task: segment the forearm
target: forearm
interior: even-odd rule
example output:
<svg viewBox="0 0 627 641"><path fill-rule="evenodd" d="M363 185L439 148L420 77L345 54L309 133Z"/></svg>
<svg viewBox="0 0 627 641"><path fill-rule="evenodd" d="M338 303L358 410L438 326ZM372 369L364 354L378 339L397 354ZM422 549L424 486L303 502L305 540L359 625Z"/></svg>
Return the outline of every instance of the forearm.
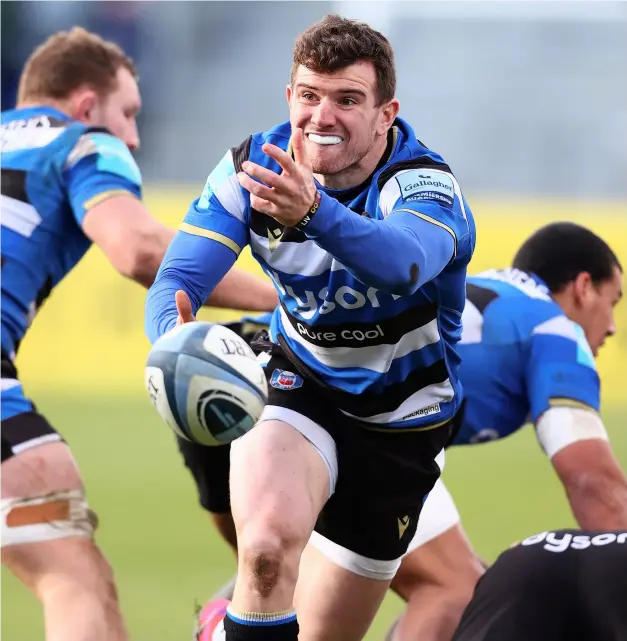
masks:
<svg viewBox="0 0 627 641"><path fill-rule="evenodd" d="M145 310L145 331L151 342L175 326L178 314L175 303L174 293L179 289L186 292L191 300L194 315L234 263L236 256L230 249L215 241L179 232L175 237L167 251L156 278L147 295Z"/></svg>
<svg viewBox="0 0 627 641"><path fill-rule="evenodd" d="M214 307L248 311L273 311L278 304L278 297L272 283L267 280L238 268L232 268L216 286L214 290L203 304ZM151 287L168 248L175 234L172 229L156 221L143 236L141 246L145 248L144 252L139 252L131 277L137 282L147 288Z"/></svg>
<svg viewBox="0 0 627 641"><path fill-rule="evenodd" d="M413 292L440 272L454 253L454 240L446 231L422 221L411 213L395 213L383 221L378 221L356 214L329 196L323 195L318 210L305 229L305 234L341 262L363 283L394 294L405 295ZM425 236L419 238L418 229Z"/></svg>
<svg viewBox="0 0 627 641"><path fill-rule="evenodd" d="M273 311L278 304L278 296L272 283L265 279L234 266L217 285L205 304L210 306L250 311Z"/></svg>
<svg viewBox="0 0 627 641"><path fill-rule="evenodd" d="M627 483L624 479L608 480L588 479L584 477L577 483L566 487L567 493L573 514L577 522L582 529L597 530L615 530L627 528Z"/></svg>

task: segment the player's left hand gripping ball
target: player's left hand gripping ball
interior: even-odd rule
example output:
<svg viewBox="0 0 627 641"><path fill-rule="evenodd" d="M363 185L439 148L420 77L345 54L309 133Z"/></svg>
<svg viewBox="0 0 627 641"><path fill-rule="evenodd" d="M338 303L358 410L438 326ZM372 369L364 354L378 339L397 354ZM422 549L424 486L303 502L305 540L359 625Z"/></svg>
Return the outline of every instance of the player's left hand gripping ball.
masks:
<svg viewBox="0 0 627 641"><path fill-rule="evenodd" d="M160 337L154 344L149 354L145 371L145 381L148 392L159 414L175 433L184 438L202 445L213 446L227 444L250 430L259 418L267 400L268 389L264 371L249 346L234 332L225 327L203 321L183 323Z"/></svg>

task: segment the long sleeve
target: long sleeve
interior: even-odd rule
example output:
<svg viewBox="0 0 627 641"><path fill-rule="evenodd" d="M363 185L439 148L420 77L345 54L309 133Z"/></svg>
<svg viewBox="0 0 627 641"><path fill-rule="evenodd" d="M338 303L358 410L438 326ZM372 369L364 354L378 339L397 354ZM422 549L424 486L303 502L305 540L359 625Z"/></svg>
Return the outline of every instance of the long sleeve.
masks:
<svg viewBox="0 0 627 641"><path fill-rule="evenodd" d="M175 303L175 291L182 290L188 294L195 314L216 286L232 266L236 259L236 254L226 246L212 239L178 231L170 245L153 284L148 291L145 308L145 332L152 343L163 334L175 326L178 314Z"/></svg>
<svg viewBox="0 0 627 641"><path fill-rule="evenodd" d="M393 210L384 220L380 221L356 214L328 195L323 194L318 210L305 229L306 234L348 268L363 283L394 294L403 295L412 293L443 270L454 255L456 247L455 235L448 226L439 222L435 217L443 208L436 204L420 202L420 211L415 208L416 203L409 203L402 208Z"/></svg>

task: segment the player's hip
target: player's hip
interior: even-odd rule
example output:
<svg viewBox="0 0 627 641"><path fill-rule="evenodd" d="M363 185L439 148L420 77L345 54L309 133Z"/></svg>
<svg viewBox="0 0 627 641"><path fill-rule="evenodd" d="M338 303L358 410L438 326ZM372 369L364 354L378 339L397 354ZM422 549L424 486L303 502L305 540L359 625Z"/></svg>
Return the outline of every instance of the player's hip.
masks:
<svg viewBox="0 0 627 641"><path fill-rule="evenodd" d="M266 334L262 334L252 343L257 352L265 352L259 357L265 365L271 395L306 387L297 396L312 394L325 399L327 404L335 407L343 421L352 421L366 429L391 431L428 430L445 424L457 414L461 405L461 388L458 381L450 376L444 359L440 359L423 368L417 367L402 375L399 380L384 386L379 379L372 385L365 387L358 378L372 376L372 371L330 369L319 363L313 355L304 353L279 334L276 338L277 342L271 342Z"/></svg>

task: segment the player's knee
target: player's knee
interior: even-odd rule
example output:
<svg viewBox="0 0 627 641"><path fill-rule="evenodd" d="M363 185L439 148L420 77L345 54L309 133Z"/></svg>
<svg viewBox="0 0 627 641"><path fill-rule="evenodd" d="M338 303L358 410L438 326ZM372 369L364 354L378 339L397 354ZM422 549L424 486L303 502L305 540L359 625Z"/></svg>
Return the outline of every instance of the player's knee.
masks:
<svg viewBox="0 0 627 641"><path fill-rule="evenodd" d="M268 522L262 527L247 527L239 538L238 553L249 577L249 583L254 592L263 598L267 598L281 580L291 580L295 583L297 575L299 558L306 541L304 535L299 535L297 531L288 525Z"/></svg>
<svg viewBox="0 0 627 641"><path fill-rule="evenodd" d="M2 547L2 563L35 594L42 603L61 602L78 596L95 608L117 608L118 596L112 568L92 538L74 537L55 540L33 542Z"/></svg>

